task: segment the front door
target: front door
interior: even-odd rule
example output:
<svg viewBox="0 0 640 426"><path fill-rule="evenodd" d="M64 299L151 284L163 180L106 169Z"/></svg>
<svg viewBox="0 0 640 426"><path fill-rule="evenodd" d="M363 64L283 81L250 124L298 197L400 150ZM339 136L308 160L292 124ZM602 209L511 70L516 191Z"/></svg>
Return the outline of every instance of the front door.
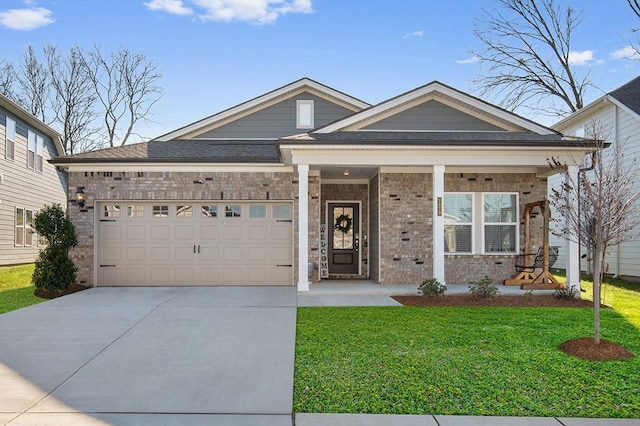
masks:
<svg viewBox="0 0 640 426"><path fill-rule="evenodd" d="M328 208L328 214L329 254L329 274L346 274L359 275L359 203L329 203Z"/></svg>

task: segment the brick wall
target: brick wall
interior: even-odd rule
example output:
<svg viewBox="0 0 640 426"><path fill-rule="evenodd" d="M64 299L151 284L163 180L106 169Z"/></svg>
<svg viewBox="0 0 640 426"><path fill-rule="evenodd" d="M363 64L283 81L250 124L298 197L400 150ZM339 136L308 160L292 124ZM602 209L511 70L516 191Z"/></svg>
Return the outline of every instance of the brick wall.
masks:
<svg viewBox="0 0 640 426"><path fill-rule="evenodd" d="M297 176L293 173L276 173L272 172L258 173L224 172L217 173L151 172L140 173L136 172L71 172L69 176L69 199L75 198L76 187L84 187L86 205L84 210L71 203L69 211L70 217L77 230L79 245L70 252L74 262L79 269L77 280L86 285L93 285L94 245L94 200L279 200L294 200L294 266L294 283L297 282L297 271L298 185ZM319 223L320 205L320 185L318 176L309 176L309 217L310 237L309 257L317 256L317 243L311 243L319 240L319 229L315 224ZM203 184L193 183L202 179Z"/></svg>
<svg viewBox="0 0 640 426"><path fill-rule="evenodd" d="M416 284L425 279L432 277L432 218L433 203L431 174L418 174L382 173L380 177L380 222L381 282L389 284ZM523 212L525 204L543 199L546 194L546 178L539 178L532 174L490 174L446 173L445 178L445 192L515 192L519 194L519 215ZM515 274L514 264L515 255L461 255L445 255L445 279L448 284L464 284L488 274L497 284ZM542 245L542 216L531 219L531 233L532 243L536 246ZM520 247L523 243L522 222L520 219Z"/></svg>

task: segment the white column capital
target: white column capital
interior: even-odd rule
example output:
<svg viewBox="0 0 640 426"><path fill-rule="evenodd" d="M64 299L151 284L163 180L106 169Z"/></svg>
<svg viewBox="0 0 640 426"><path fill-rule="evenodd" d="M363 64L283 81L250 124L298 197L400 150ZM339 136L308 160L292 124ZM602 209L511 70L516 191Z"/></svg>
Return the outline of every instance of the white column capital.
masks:
<svg viewBox="0 0 640 426"><path fill-rule="evenodd" d="M297 167L298 172L301 173L308 173L310 169L309 165L307 164L298 164Z"/></svg>

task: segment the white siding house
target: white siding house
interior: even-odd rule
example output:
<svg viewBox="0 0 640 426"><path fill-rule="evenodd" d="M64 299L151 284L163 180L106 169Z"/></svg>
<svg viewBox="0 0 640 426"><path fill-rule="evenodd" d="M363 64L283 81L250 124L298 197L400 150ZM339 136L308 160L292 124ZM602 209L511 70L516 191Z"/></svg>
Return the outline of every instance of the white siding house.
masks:
<svg viewBox="0 0 640 426"><path fill-rule="evenodd" d="M66 208L66 173L47 161L65 154L58 133L4 96L0 94L0 266L30 263L34 261L42 245L32 230L31 225L34 214L46 205L57 203Z"/></svg>
<svg viewBox="0 0 640 426"><path fill-rule="evenodd" d="M551 127L565 135L582 136L588 136L589 128L593 129L594 125L602 131L602 136L606 142L611 143L609 153L619 144L623 144L625 154L619 167L628 167L634 159L640 159L640 76L600 98ZM608 274L625 277L640 277L640 240L624 243L611 249L607 258ZM552 245L557 245L561 247L556 267L563 268L566 260L566 253L563 249L564 242L553 236ZM559 185L561 177L557 175L549 179L549 186L553 187ZM587 270L587 262L584 258L582 264L582 270ZM636 190L640 190L640 180L635 182ZM586 250L582 248L582 255L586 255ZM606 162L607 154L605 149L604 157Z"/></svg>

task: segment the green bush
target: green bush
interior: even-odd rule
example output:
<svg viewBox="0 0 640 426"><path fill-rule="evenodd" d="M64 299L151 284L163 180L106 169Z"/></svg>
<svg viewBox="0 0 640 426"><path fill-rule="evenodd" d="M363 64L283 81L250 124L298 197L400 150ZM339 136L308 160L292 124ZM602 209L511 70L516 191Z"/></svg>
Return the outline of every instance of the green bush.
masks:
<svg viewBox="0 0 640 426"><path fill-rule="evenodd" d="M35 214L33 225L34 231L47 240L47 247L41 251L36 260L32 280L36 288L57 291L64 291L75 281L77 269L68 255L69 249L77 245L77 238L73 225L60 204L55 204L45 207Z"/></svg>
<svg viewBox="0 0 640 426"><path fill-rule="evenodd" d="M489 277L485 275L481 280L475 281L470 282L469 290L471 294L477 297L486 298L490 298L495 296L499 293L498 289L493 282Z"/></svg>
<svg viewBox="0 0 640 426"><path fill-rule="evenodd" d="M576 287L572 286L568 286L570 287L560 287L555 290L553 294L555 298L566 300L571 300L575 298L577 293Z"/></svg>
<svg viewBox="0 0 640 426"><path fill-rule="evenodd" d="M431 278L423 281L418 287L418 290L420 294L426 297L430 297L442 295L443 296L447 289L445 285L441 283L435 278Z"/></svg>

